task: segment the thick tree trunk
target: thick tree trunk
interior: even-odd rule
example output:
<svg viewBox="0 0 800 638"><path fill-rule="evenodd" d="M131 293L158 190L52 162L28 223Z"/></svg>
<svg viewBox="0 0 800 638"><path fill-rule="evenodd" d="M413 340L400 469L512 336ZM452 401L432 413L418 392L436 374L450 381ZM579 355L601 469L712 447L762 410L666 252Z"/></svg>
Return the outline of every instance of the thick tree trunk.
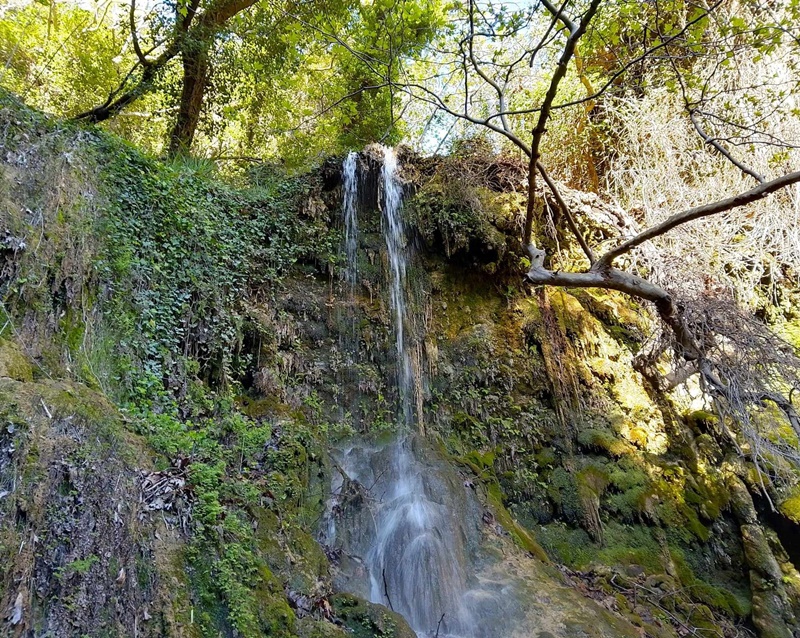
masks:
<svg viewBox="0 0 800 638"><path fill-rule="evenodd" d="M232 17L254 5L259 0L222 0L210 3L205 12L197 14L200 0L192 0L185 15L178 14L175 35L166 48L156 59L148 60L139 46L133 21L131 27L135 42L135 47L139 61L131 70L118 88L108 98L105 103L90 110L75 116L75 120L83 120L95 123L104 121L116 115L129 105L154 89L158 75L176 55L181 54L183 60L184 80L178 118L170 137L170 153L189 149L195 132L208 80L209 48L214 35L220 32ZM124 91L138 65L144 66L141 77L131 89Z"/></svg>
<svg viewBox="0 0 800 638"><path fill-rule="evenodd" d="M188 153L192 144L198 123L208 82L209 72L209 54L207 45L199 45L184 51L182 55L183 75L182 91L179 106L178 114L170 135L169 146L169 152L171 156Z"/></svg>

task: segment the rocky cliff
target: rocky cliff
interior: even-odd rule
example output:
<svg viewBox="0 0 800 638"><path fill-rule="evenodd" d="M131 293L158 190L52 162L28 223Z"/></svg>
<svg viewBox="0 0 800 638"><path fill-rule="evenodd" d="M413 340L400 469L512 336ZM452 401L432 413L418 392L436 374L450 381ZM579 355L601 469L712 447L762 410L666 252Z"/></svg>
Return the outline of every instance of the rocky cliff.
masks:
<svg viewBox="0 0 800 638"><path fill-rule="evenodd" d="M378 156L368 150L359 159L365 176L359 206L358 283L352 291L342 279L341 177L338 160L304 176L288 176L275 167L260 167L222 182L206 162L157 163L105 134L49 120L0 95L0 292L3 298L0 338L0 597L3 636L406 636L411 631L398 614L345 592L354 557L342 546L323 542L334 477L343 470L336 452L353 440L384 446L396 430L398 401L385 246L380 230ZM460 507L493 567L525 584L519 608L533 610L540 621L516 636L734 636L791 637L800 623L796 496L758 472L692 387L668 394L655 390L631 365L656 322L649 310L614 292L528 288L514 239L524 201L515 164L477 152L461 158L423 159L401 154L409 243L408 301L415 423L428 466L441 469ZM569 193L605 233L623 221L597 196ZM370 513L370 486L354 481L344 526Z"/></svg>

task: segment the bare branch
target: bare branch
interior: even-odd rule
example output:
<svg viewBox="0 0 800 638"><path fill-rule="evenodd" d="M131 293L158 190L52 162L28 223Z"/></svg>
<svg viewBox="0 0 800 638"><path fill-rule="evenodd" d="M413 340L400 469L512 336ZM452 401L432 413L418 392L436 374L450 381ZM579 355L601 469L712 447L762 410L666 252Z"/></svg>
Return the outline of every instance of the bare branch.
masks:
<svg viewBox="0 0 800 638"><path fill-rule="evenodd" d="M555 183L549 176L541 162L537 162L536 165L544 180L550 189L566 218L569 226L587 257L590 263L590 265L594 263L595 259L593 252L578 228L570 209L563 199Z"/></svg>
<svg viewBox="0 0 800 638"><path fill-rule="evenodd" d="M542 5L550 12L555 20L560 20L569 31L571 34L575 32L576 28L575 24L571 20L564 11L568 0L565 1L559 9L548 0L541 0Z"/></svg>
<svg viewBox="0 0 800 638"><path fill-rule="evenodd" d="M484 72L476 60L474 53L474 30L473 9L474 5L473 0L470 0L469 7L469 23L468 52L470 61L477 74L495 90L498 96L499 106L501 112L505 110L505 97L504 92L500 85ZM501 121L503 128L507 131L511 130L509 124L505 116L501 116Z"/></svg>
<svg viewBox="0 0 800 638"><path fill-rule="evenodd" d="M536 125L533 129L529 167L529 173L528 196L525 226L523 236L523 245L527 245L530 241L534 215L536 163L540 160L540 146L542 138L546 130L547 121L561 81L565 77L569 63L579 39L585 32L590 22L601 4L601 0L592 0L591 4L577 26L570 21L565 22L570 30L570 34L556 68L551 78L550 84L541 107ZM553 5L547 0L542 0L548 8L557 11ZM559 18L563 21L568 20L562 13Z"/></svg>
<svg viewBox="0 0 800 638"><path fill-rule="evenodd" d="M761 184L765 183L765 178L736 159L722 145L718 140L708 135L702 128L696 116L696 112L693 108L689 113L691 121L695 129L705 143L713 148L732 163L743 172L752 177Z"/></svg>
<svg viewBox="0 0 800 638"><path fill-rule="evenodd" d="M536 54L541 50L554 27L558 21L560 14L561 16L569 0L564 0L560 8L554 12L550 11L553 15L547 29L539 42L532 51L525 53L530 56L529 65L532 69Z"/></svg>
<svg viewBox="0 0 800 638"><path fill-rule="evenodd" d="M136 0L131 0L130 4L129 19L129 23L134 51L143 67L149 66L150 62L143 53L139 41L135 21L135 8Z"/></svg>
<svg viewBox="0 0 800 638"><path fill-rule="evenodd" d="M402 83L392 82L392 85L412 97L433 105L439 110L446 113L451 116L484 126L495 132L500 134L508 139L524 153L529 156L531 152L530 147L512 132L506 130L501 127L486 120L472 116L467 112L462 112L456 111L451 108L433 91L424 86L414 83ZM425 96L421 96L417 93L414 93L413 88L425 94Z"/></svg>
<svg viewBox="0 0 800 638"><path fill-rule="evenodd" d="M627 63L610 76L608 80L594 93L579 99L552 105L552 110L558 110L582 104L596 99L601 96L617 82L621 76L636 65L651 57L658 51L667 47L684 36L691 27L706 17L722 4L724 0L717 0L717 2L696 18L688 22L680 31L652 47ZM541 111L542 106L526 109L522 109L493 114L488 119L490 120L505 115L525 115Z"/></svg>

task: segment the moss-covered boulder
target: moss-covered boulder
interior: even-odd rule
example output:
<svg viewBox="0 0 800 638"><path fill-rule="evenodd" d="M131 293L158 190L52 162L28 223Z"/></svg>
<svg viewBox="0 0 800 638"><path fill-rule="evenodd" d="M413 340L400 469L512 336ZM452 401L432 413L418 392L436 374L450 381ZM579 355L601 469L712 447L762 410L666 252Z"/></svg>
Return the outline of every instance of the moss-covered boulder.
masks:
<svg viewBox="0 0 800 638"><path fill-rule="evenodd" d="M331 602L336 615L350 631L353 638L416 638L416 635L402 616L379 604L369 602L349 594L338 594L332 598Z"/></svg>
<svg viewBox="0 0 800 638"><path fill-rule="evenodd" d="M348 631L342 627L327 621L321 621L310 618L305 618L298 621L296 627L299 638L346 638L350 635Z"/></svg>

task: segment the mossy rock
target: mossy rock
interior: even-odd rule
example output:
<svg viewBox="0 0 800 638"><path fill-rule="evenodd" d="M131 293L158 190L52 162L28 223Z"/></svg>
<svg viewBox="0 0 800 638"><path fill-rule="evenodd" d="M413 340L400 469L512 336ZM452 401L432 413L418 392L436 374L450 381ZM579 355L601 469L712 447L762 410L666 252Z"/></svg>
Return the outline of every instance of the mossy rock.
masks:
<svg viewBox="0 0 800 638"><path fill-rule="evenodd" d="M291 589L304 594L313 594L319 581L325 579L328 567L327 559L322 549L310 534L296 525L282 525L275 512L259 507L253 507L251 512L256 522L256 541L259 552L271 570L280 575Z"/></svg>
<svg viewBox="0 0 800 638"><path fill-rule="evenodd" d="M752 604L753 608L752 619L760 638L792 638L792 632L787 621L795 620L789 617L790 613L785 603L770 583L759 576L755 571L751 571Z"/></svg>
<svg viewBox="0 0 800 638"><path fill-rule="evenodd" d="M318 621L308 617L297 621L296 626L296 631L299 638L348 638L350 635L346 630L330 622L324 621Z"/></svg>
<svg viewBox="0 0 800 638"><path fill-rule="evenodd" d="M584 448L590 450L596 450L607 453L611 456L617 458L621 457L632 452L633 448L630 443L626 442L608 429L600 428L589 428L579 432L577 439L579 444Z"/></svg>
<svg viewBox="0 0 800 638"><path fill-rule="evenodd" d="M0 605L10 609L19 599L27 627L49 627L52 635L130 636L130 618L148 616L149 622L138 625L141 638L169 635L196 636L188 627L189 593L182 551L183 539L163 523L161 516L151 515L138 497L143 474L154 470L150 451L142 439L124 429L121 416L105 397L75 382L46 380L21 382L7 377L0 379L0 411L5 422L16 426L1 437L0 485L14 485L13 491L0 500ZM36 588L18 585L19 573L28 573ZM40 538L35 548L22 540Z"/></svg>
<svg viewBox="0 0 800 638"><path fill-rule="evenodd" d="M795 488L791 495L780 503L779 508L782 514L794 522L800 525L800 488Z"/></svg>
<svg viewBox="0 0 800 638"><path fill-rule="evenodd" d="M255 591L257 613L259 629L267 636L273 636L277 638L289 638L294 635L295 615L284 596L282 586L266 566L260 568L261 584Z"/></svg>
<svg viewBox="0 0 800 638"><path fill-rule="evenodd" d="M349 594L338 594L331 599L332 605L335 615L342 620L354 638L416 638L416 634L401 615L388 609L382 605L369 602Z"/></svg>
<svg viewBox="0 0 800 638"><path fill-rule="evenodd" d="M467 465L479 478L486 479L486 498L498 523L510 534L518 546L545 563L551 562L548 555L531 534L518 522L512 516L503 503L503 491L493 472L487 479L486 472L492 473L491 467L477 465L473 459L487 459L489 454L481 456L476 452L464 457L459 457L454 460ZM494 460L493 453L490 459Z"/></svg>
<svg viewBox="0 0 800 638"><path fill-rule="evenodd" d="M539 467L545 468L549 466L553 466L558 462L558 457L555 449L551 447L544 447L535 454L535 460Z"/></svg>
<svg viewBox="0 0 800 638"><path fill-rule="evenodd" d="M16 344L7 340L0 339L0 377L7 377L18 381L29 382L33 380L33 369L28 359L22 352Z"/></svg>
<svg viewBox="0 0 800 638"><path fill-rule="evenodd" d="M775 584L779 583L782 577L782 573L778 564L774 557L763 530L759 524L747 524L741 526L742 540L747 563L751 570L756 571L766 581Z"/></svg>
<svg viewBox="0 0 800 638"><path fill-rule="evenodd" d="M689 413L685 417L688 425L698 434L701 434L707 431L718 423L719 417L714 413L703 410L696 410Z"/></svg>

